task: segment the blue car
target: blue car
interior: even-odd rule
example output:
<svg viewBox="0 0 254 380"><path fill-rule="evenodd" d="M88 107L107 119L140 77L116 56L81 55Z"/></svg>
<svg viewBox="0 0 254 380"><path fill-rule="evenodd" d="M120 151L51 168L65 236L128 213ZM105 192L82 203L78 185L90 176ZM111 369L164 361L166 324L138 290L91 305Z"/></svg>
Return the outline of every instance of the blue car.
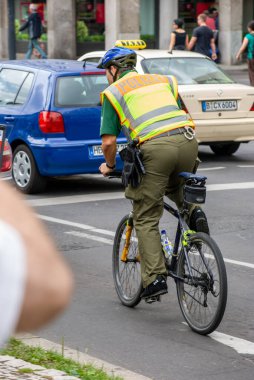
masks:
<svg viewBox="0 0 254 380"><path fill-rule="evenodd" d="M45 188L48 177L79 174L84 173L98 173L98 166L104 161L101 146L101 141L99 133L101 113L100 94L108 85L104 70L97 69L95 65L69 60L16 60L18 61L0 61L0 123L6 126L8 140L12 148L13 154L13 162L12 175L18 189L27 194L42 192ZM118 142L119 151L125 145L126 141L124 137L119 137ZM117 169L121 168L122 164L118 155L117 160Z"/></svg>

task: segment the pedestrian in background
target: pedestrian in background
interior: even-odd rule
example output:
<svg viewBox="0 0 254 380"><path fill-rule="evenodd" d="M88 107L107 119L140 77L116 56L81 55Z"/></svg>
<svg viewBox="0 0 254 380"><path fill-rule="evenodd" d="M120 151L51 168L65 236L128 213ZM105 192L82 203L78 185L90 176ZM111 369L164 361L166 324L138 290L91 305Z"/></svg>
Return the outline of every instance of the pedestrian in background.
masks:
<svg viewBox="0 0 254 380"><path fill-rule="evenodd" d="M173 30L171 33L170 39L169 52L172 52L172 50L183 50L187 49L188 43L188 36L186 32L183 28L184 22L182 19L175 19L173 22Z"/></svg>
<svg viewBox="0 0 254 380"><path fill-rule="evenodd" d="M33 50L33 54L32 54L35 58L40 59L42 58L41 54L37 51L38 50L34 48ZM45 43L41 42L39 44L42 50L45 51L46 49Z"/></svg>
<svg viewBox="0 0 254 380"><path fill-rule="evenodd" d="M30 14L27 21L20 27L19 31L22 31L28 28L29 36L30 39L27 53L26 54L26 59L30 59L33 52L33 48L35 48L39 53L43 59L47 58L47 56L45 52L40 46L38 42L38 38L40 38L42 33L42 23L41 18L38 12L37 13L38 8L37 4L30 4L29 9Z"/></svg>
<svg viewBox="0 0 254 380"><path fill-rule="evenodd" d="M210 8L206 11L204 11L204 13L206 16L206 25L213 31L217 30L216 29L215 18L214 12L213 14L213 10L214 9Z"/></svg>
<svg viewBox="0 0 254 380"><path fill-rule="evenodd" d="M193 31L192 37L188 45L188 50L192 50L194 47L194 51L202 54L212 58L214 60L218 59L217 58L215 42L213 32L206 24L206 18L207 18L205 14L200 14L197 18L198 27L196 27ZM210 51L211 48L211 53Z"/></svg>
<svg viewBox="0 0 254 380"><path fill-rule="evenodd" d="M236 55L236 60L240 60L242 54L247 48L247 58L249 77L251 86L254 86L254 20L253 20L249 22L247 26L248 34L246 34L244 38L241 46L237 54Z"/></svg>

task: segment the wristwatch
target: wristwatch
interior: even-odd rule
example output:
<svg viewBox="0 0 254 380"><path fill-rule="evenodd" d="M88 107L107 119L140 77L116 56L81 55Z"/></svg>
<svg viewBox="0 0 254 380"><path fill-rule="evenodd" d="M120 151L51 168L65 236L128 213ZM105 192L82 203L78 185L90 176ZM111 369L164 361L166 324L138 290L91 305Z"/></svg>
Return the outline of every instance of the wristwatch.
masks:
<svg viewBox="0 0 254 380"><path fill-rule="evenodd" d="M106 162L107 169L108 168L112 170L115 169L116 165L115 164L112 166L111 166Z"/></svg>

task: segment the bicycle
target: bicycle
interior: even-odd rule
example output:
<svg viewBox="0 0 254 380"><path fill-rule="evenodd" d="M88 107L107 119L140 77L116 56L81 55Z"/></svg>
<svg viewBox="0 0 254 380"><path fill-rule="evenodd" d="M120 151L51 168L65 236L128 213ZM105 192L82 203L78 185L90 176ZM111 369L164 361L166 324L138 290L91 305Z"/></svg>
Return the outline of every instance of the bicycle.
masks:
<svg viewBox="0 0 254 380"><path fill-rule="evenodd" d="M191 230L187 224L189 209L188 205L193 203L198 204L205 203L206 189L206 177L185 172L179 174L184 180L184 203L181 212L164 202L164 209L178 219L171 263L167 266L168 276L175 280L178 300L183 317L192 330L202 335L210 334L219 326L224 314L227 301L227 276L224 261L220 250L215 241L207 234ZM140 256L138 250L138 243L133 222L133 215L131 211L130 214L123 217L117 228L114 240L113 251L113 275L116 292L123 305L134 308L141 300L142 285L140 267ZM160 300L160 295L151 300L151 302ZM119 177L119 173L115 176Z"/></svg>

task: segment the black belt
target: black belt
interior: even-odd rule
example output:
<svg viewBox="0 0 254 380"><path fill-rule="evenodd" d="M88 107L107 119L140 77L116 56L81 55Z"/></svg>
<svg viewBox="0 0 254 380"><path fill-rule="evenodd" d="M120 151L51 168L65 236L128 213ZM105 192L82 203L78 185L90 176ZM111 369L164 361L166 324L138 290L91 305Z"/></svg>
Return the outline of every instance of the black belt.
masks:
<svg viewBox="0 0 254 380"><path fill-rule="evenodd" d="M146 141L148 141L159 138L164 137L180 134L182 134L186 133L186 129L183 127L179 128L177 128L163 133L150 138L150 139ZM188 128L190 128L189 126Z"/></svg>

